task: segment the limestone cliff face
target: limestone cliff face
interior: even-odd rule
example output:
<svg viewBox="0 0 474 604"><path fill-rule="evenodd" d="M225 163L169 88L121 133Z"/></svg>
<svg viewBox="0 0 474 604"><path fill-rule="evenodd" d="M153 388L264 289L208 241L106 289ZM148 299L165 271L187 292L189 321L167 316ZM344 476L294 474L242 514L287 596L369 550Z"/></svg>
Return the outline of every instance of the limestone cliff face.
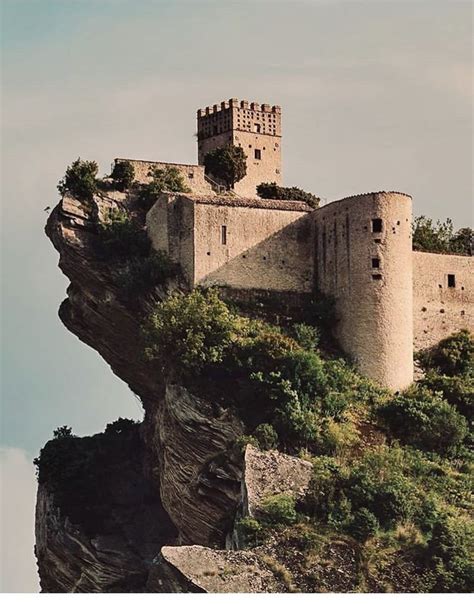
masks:
<svg viewBox="0 0 474 604"><path fill-rule="evenodd" d="M227 451L243 431L242 423L228 410L224 410L210 400L203 400L190 394L181 386L165 382L160 367L152 366L144 357L140 322L156 302L164 299L170 291L181 287L178 278L140 298L128 299L122 296L119 284L120 268L118 263L104 261L98 252L97 220L107 209L119 207L126 201L136 220L144 224L144 213L122 194L114 192L113 196L97 195L91 203L83 203L67 195L52 212L45 231L59 254L59 267L70 280L66 300L61 304L59 315L66 327L84 342L99 352L113 370L141 399L145 412L142 433L145 451L142 472L176 529L176 538L169 543L197 544L207 546L223 545L232 520L240 491L241 461ZM135 544L125 546L116 534L105 544L103 539L87 539L82 535L80 526L74 526L63 510L56 508L47 484L39 488L36 525L38 565L44 591L111 591L125 568L130 568L130 574L142 572L140 557L136 558ZM159 553L163 541L154 553Z"/></svg>

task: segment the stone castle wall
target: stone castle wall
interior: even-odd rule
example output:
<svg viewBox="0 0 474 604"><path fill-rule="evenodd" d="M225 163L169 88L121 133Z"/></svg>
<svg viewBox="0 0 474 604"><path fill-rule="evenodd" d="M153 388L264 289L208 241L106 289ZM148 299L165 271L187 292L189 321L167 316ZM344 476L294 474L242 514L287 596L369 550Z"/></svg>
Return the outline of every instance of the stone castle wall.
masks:
<svg viewBox="0 0 474 604"><path fill-rule="evenodd" d="M213 194L213 191L210 185L205 179L204 166L200 165L179 164L175 163L140 160L135 160L120 158L116 158L114 162L126 161L130 162L134 168L135 172L135 181L146 184L152 179L148 176L150 169L156 168L163 169L167 167L172 167L177 168L180 173L183 177L185 185L194 193L202 195Z"/></svg>
<svg viewBox="0 0 474 604"><path fill-rule="evenodd" d="M310 292L312 288L313 274L311 225L306 204L295 204L284 202L267 203L263 200L258 203L253 199L247 206L241 205L243 200L231 200L227 203L219 199L218 204L197 201L195 208L195 283L205 285L223 285L238 289L264 289L276 291Z"/></svg>
<svg viewBox="0 0 474 604"><path fill-rule="evenodd" d="M231 196L203 196L163 194L147 216L147 226L154 248L164 250L179 264L190 287L215 285L242 293L259 291L276 292L306 296L318 290L334 296L338 319L336 330L341 347L356 362L362 373L393 390L399 390L409 385L413 378L413 350L433 345L441 339L464 327L474 331L474 258L412 252L411 221L411 197L397 192L380 192L356 196L333 202L314 211L303 202L236 198Z"/></svg>
<svg viewBox="0 0 474 604"><path fill-rule="evenodd" d="M323 292L335 296L338 320L337 335L342 348L353 358L362 373L394 390L402 389L410 384L413 378L412 274L411 207L411 198L405 194L380 192L356 196L331 203L314 212L316 260L315 286Z"/></svg>
<svg viewBox="0 0 474 604"><path fill-rule="evenodd" d="M413 283L414 345L416 350L432 346L442 339L454 332L464 328L468 329L474 333L474 257L466 256L445 255L422 252L413 252Z"/></svg>

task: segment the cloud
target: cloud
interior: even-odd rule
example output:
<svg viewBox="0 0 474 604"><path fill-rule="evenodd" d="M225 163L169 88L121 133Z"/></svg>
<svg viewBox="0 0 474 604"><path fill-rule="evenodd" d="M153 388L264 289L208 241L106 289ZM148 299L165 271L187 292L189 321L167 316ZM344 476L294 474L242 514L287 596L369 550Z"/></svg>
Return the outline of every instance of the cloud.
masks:
<svg viewBox="0 0 474 604"><path fill-rule="evenodd" d="M31 460L23 449L0 447L0 472L1 482L0 505L0 539L1 543L0 564L0 592L39 592L39 584L34 553L34 512L36 493L36 482L34 469Z"/></svg>

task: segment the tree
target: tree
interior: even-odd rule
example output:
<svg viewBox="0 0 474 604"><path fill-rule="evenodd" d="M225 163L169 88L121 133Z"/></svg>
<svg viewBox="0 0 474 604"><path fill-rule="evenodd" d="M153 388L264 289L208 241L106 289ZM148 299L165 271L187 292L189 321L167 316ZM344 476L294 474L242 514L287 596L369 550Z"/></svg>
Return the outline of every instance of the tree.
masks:
<svg viewBox="0 0 474 604"><path fill-rule="evenodd" d="M120 191L124 191L130 187L134 180L135 175L135 171L133 166L130 161L124 160L126 161L116 161L112 172L111 177L114 181L117 187Z"/></svg>
<svg viewBox="0 0 474 604"><path fill-rule="evenodd" d="M246 162L247 156L243 153L243 148L230 144L224 147L217 148L207 153L204 159L205 171L211 174L215 177L223 181L228 189L233 188L236 183L246 176L247 170Z"/></svg>
<svg viewBox="0 0 474 604"><path fill-rule="evenodd" d="M64 177L59 182L57 188L61 195L65 195L67 191L80 200L90 201L97 190L97 182L98 164L94 161L81 160L79 157L67 169Z"/></svg>
<svg viewBox="0 0 474 604"><path fill-rule="evenodd" d="M59 427L53 431L53 438L56 439L67 438L74 437L74 435L72 432L72 428L66 425Z"/></svg>
<svg viewBox="0 0 474 604"><path fill-rule="evenodd" d="M437 221L435 225L432 220L424 216L419 216L414 219L412 227L413 243L413 249L418 251L460 254L471 255L474 241L474 231L469 228L463 228L455 232L452 220L448 217L445 222Z"/></svg>

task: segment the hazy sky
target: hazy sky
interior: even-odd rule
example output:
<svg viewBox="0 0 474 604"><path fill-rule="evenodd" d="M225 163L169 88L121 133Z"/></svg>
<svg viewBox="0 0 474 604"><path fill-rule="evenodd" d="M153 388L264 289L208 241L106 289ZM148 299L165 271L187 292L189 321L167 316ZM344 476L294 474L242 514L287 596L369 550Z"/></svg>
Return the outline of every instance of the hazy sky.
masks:
<svg viewBox="0 0 474 604"><path fill-rule="evenodd" d="M283 176L286 184L300 186L330 200L372 190L400 190L414 195L415 212L438 218L452 217L458 227L472 224L472 128L471 105L472 67L472 10L470 2L444 1L265 1L37 0L0 0L2 11L2 423L2 543L9 556L2 561L2 590L33 591L37 588L32 552L33 475L30 462L58 424L70 424L77 434L95 433L118 416L141 417L136 400L94 351L83 345L61 325L56 312L68 284L57 268L57 254L44 235L45 206L57 203L56 185L67 164L79 156L97 160L105 173L116 156L192 163L196 161L195 109L233 97L283 106Z"/></svg>

